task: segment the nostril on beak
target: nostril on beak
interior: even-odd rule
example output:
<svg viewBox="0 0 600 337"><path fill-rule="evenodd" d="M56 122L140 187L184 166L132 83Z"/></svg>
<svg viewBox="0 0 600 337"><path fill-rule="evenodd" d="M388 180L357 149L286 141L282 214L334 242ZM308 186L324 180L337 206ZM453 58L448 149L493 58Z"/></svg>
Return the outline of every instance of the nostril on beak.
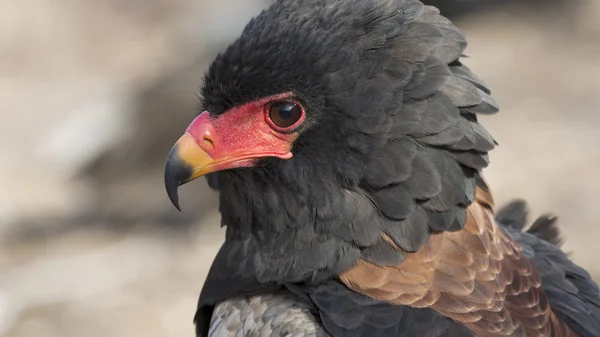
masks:
<svg viewBox="0 0 600 337"><path fill-rule="evenodd" d="M203 147L208 151L214 151L214 143L211 139L206 136L205 135L202 139Z"/></svg>

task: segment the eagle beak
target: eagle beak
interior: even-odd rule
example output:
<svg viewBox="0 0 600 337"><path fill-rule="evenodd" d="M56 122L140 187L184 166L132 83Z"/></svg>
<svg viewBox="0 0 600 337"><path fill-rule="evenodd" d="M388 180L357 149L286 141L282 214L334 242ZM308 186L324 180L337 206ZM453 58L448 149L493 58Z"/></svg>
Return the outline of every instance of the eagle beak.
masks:
<svg viewBox="0 0 600 337"><path fill-rule="evenodd" d="M186 183L212 172L226 170L235 168L255 166L258 159L268 157L287 159L292 158L291 147L292 135L287 135L288 138L278 136L268 131L262 115L256 116L250 114L250 120L246 111L233 111L214 118L207 112L202 113L190 124L185 133L176 143L171 150L167 158L164 177L166 190L169 198L175 207L180 211L178 196L178 187Z"/></svg>
<svg viewBox="0 0 600 337"><path fill-rule="evenodd" d="M166 161L165 174L165 185L168 196L171 201L176 208L181 211L178 199L178 187L201 176L214 171L214 167L210 166L215 162L208 153L199 146L194 138L190 134L186 133L176 143L171 150Z"/></svg>

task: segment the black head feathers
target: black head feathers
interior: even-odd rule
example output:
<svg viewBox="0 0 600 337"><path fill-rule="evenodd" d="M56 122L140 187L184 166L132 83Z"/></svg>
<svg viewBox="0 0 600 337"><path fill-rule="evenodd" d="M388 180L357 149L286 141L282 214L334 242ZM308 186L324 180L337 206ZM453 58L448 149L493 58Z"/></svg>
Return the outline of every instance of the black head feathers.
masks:
<svg viewBox="0 0 600 337"><path fill-rule="evenodd" d="M280 0L252 20L241 35L210 67L202 90L203 108L218 116L236 105L289 91L306 107L307 120L293 146L293 159L264 159L260 166L220 172L210 180L220 191L220 207L224 225L228 225L226 246L235 251L222 250L220 254L234 254L237 258L225 257L237 273L257 275L260 281L315 281L341 272L361 258L383 265L395 264L403 260L402 253L386 249L381 236L386 235L406 251L416 251L435 231L458 230L464 225L467 207L473 202L478 172L488 165L487 152L494 147L494 139L477 121L477 115L495 113L498 109L485 85L459 60L466 46L464 35L435 9L413 0Z"/></svg>

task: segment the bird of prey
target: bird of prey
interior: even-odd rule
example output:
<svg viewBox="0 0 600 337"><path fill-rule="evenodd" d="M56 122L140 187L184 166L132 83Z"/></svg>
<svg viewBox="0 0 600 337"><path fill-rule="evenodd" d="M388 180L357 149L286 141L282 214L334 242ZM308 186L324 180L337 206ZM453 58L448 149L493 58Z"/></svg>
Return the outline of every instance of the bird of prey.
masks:
<svg viewBox="0 0 600 337"><path fill-rule="evenodd" d="M214 60L207 72L201 92L201 111L170 151L165 170L165 185L172 202L178 207L177 186L208 174L210 185L219 191L219 208L227 237L215 258L199 298L195 320L197 336L579 336L600 336L600 291L587 272L575 264L557 246L558 234L553 218L541 218L526 232L523 205L518 201L495 218L492 192L481 173L496 142L477 119L499 111L488 87L461 62L467 44L463 33L435 9L415 0L279 0L250 21L239 38Z"/></svg>

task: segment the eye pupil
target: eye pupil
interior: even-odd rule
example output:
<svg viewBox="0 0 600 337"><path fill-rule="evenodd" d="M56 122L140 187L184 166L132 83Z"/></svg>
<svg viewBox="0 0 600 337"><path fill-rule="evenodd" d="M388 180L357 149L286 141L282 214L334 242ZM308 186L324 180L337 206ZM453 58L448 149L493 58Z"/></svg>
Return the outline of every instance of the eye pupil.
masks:
<svg viewBox="0 0 600 337"><path fill-rule="evenodd" d="M292 126L298 122L302 116L302 108L297 104L289 102L278 102L272 104L269 109L269 117L274 124L278 127L285 128Z"/></svg>
<svg viewBox="0 0 600 337"><path fill-rule="evenodd" d="M292 113L293 107L291 104L287 104L282 106L281 106L278 112L281 119L288 119L292 117Z"/></svg>

